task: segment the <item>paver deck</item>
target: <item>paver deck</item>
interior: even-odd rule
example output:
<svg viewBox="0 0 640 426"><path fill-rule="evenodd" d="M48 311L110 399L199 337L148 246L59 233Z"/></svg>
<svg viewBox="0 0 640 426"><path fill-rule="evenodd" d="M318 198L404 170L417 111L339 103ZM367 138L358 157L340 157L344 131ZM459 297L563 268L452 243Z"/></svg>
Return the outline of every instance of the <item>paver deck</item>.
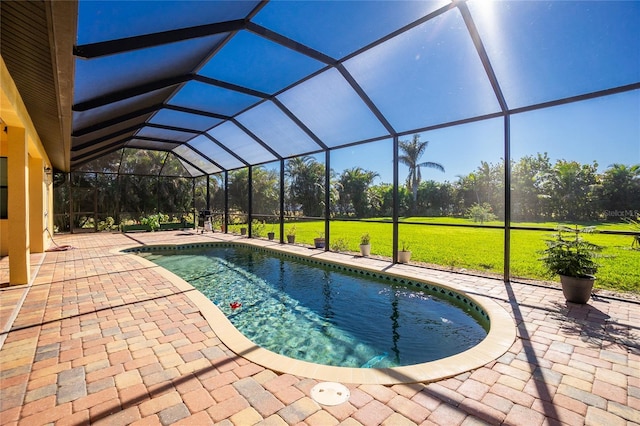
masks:
<svg viewBox="0 0 640 426"><path fill-rule="evenodd" d="M33 280L29 286L0 288L0 425L176 424L191 425L335 425L465 425L488 424L531 425L549 424L627 426L640 423L640 306L637 302L595 297L586 306L565 303L560 290L405 266L393 266L428 279L447 280L473 294L481 294L502 305L513 316L518 338L505 354L480 368L443 380L427 383L391 385L347 384L352 394L348 402L335 406L320 406L309 397L316 380L269 370L232 352L218 337L215 324L210 324L185 290L176 285L157 267L142 267L138 261L113 249L148 244L193 242L238 238L230 235L171 232L131 234L81 234L56 236L56 243L73 245L73 250L32 255ZM8 261L0 260L0 282L8 281ZM357 259L374 264L380 260Z"/></svg>

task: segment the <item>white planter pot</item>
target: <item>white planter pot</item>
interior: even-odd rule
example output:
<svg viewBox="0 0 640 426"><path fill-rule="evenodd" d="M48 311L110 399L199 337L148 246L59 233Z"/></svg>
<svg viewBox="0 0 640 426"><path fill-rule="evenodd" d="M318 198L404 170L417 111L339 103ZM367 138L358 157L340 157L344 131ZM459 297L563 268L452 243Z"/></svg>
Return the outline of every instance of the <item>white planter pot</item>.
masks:
<svg viewBox="0 0 640 426"><path fill-rule="evenodd" d="M570 302L580 304L585 304L590 298L594 283L596 277L573 277L560 275L560 278L565 299Z"/></svg>
<svg viewBox="0 0 640 426"><path fill-rule="evenodd" d="M363 257L367 257L370 255L371 245L369 244L361 244L360 246L360 250L361 254Z"/></svg>
<svg viewBox="0 0 640 426"><path fill-rule="evenodd" d="M411 251L398 251L398 263L407 263L410 261L411 257Z"/></svg>

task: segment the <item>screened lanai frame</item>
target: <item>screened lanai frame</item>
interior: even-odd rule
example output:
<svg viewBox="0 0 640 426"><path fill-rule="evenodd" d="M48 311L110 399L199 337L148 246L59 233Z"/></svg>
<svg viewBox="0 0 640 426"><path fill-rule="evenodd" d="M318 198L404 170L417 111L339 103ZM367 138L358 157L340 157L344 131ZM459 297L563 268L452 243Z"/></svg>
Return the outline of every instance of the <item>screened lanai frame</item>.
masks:
<svg viewBox="0 0 640 426"><path fill-rule="evenodd" d="M388 139L393 140L393 183L394 187L393 242L394 262L398 244L398 141L410 135L490 119L503 119L504 141L505 189L510 185L511 117L516 114L640 89L640 72L632 67L615 74L615 79L604 81L591 76L602 72L601 63L619 64L622 57L638 57L638 39L619 39L626 34L635 34L626 27L638 14L637 5L620 3L592 3L589 12L578 2L494 2L499 23L486 22L482 2L394 2L392 11L388 3L360 3L360 22L383 9L394 23L376 21L373 39L353 41L353 35L372 26L343 18L331 34L325 31L330 19L316 23L332 44L324 45L300 29L310 24L304 18L322 12L334 18L345 13L341 7L318 9L306 2L209 2L204 11L187 2L169 3L146 10L119 11L122 31L142 27L138 33L103 34L100 23L83 8L100 2L80 2L79 39L75 49L77 70L72 157L72 169L122 147L171 151L194 176L221 173L227 176L228 171L278 161L283 174L284 161L299 155L325 153L326 181L329 185L330 153L335 149ZM411 100L415 82L395 66L367 67L368 61L402 54L402 44L420 43L420 36L448 23L455 36L442 38L421 54L433 56L432 65L456 48L439 50L433 47L456 40L465 52L473 54L473 61L463 63L477 79L465 81L457 95L446 98L447 107L435 112L432 104L426 117L400 110L394 96L388 99L375 82L378 74L395 83L397 91ZM533 14L531 21L540 30L571 24L558 18L562 9L576 11L573 25L587 16L589 25L569 37L574 42L595 44L593 36L608 24L624 27L598 47L598 54L605 56L593 64L574 57L552 63L548 71L563 75L563 84L545 88L544 83L527 85L507 73L510 66L518 77L541 70L540 53L510 21L517 14ZM431 98L438 98L439 89L455 90L458 80L448 74L461 69L453 66L440 75L430 75ZM504 219L504 277L509 277L511 193L506 189ZM502 61L504 46L495 44L494 28L503 30L503 39L518 40L521 55ZM252 45L265 58L288 58L285 69L265 63L255 64L242 50ZM161 17L168 11L187 15L192 27L176 28ZM132 70L146 59L161 71L149 78L148 69ZM287 20L288 6L298 10L299 22ZM103 9L105 21L116 16L112 9ZM101 29L87 39L85 28L89 27ZM329 239L329 213L325 211L325 233ZM222 12L226 20L206 20ZM358 129L349 128L349 121L363 123ZM220 101L214 105L206 102L207 95ZM260 128L260 119L276 125ZM571 43L560 52L571 56ZM313 102L300 94L312 94Z"/></svg>

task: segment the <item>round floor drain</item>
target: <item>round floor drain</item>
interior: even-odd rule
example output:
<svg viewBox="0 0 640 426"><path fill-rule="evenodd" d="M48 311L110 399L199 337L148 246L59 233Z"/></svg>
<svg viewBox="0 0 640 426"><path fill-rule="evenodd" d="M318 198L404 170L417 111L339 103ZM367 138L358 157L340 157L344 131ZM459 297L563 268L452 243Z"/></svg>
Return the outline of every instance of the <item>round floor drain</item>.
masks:
<svg viewBox="0 0 640 426"><path fill-rule="evenodd" d="M329 406L338 405L347 401L350 396L350 392L347 387L339 383L331 382L320 382L311 389L311 396L314 401L320 404Z"/></svg>

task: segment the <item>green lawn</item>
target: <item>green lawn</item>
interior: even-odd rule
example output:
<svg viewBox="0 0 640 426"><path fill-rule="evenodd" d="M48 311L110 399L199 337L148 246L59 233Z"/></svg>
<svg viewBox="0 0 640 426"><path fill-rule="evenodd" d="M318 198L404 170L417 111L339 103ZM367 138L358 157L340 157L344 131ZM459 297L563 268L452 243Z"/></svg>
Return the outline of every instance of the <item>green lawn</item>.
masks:
<svg viewBox="0 0 640 426"><path fill-rule="evenodd" d="M421 226L399 223L399 241L408 243L412 252L412 260L455 268L503 274L503 253L504 235L501 229L463 227L459 226ZM640 250L631 250L632 236L593 234L586 237L591 241L605 247L597 276L596 287L610 290L640 292ZM544 240L551 233L543 231L511 230L511 272L513 277L560 281L556 278L547 277L541 263L539 251L545 248ZM392 224L379 222L347 222L331 221L331 245L341 238L347 243L348 251L358 252L360 235L367 232L371 235L371 254L392 257ZM296 242L311 245L320 232L324 231L324 222L320 221L296 222ZM406 221L457 224L472 224L471 220L452 218L402 218ZM631 229L622 224L598 224L597 229ZM557 223L513 224L524 226L539 226L554 228ZM276 226L276 239L280 238ZM292 225L286 223L285 231ZM271 230L271 226L267 224L267 231ZM490 224L501 225L499 221Z"/></svg>

